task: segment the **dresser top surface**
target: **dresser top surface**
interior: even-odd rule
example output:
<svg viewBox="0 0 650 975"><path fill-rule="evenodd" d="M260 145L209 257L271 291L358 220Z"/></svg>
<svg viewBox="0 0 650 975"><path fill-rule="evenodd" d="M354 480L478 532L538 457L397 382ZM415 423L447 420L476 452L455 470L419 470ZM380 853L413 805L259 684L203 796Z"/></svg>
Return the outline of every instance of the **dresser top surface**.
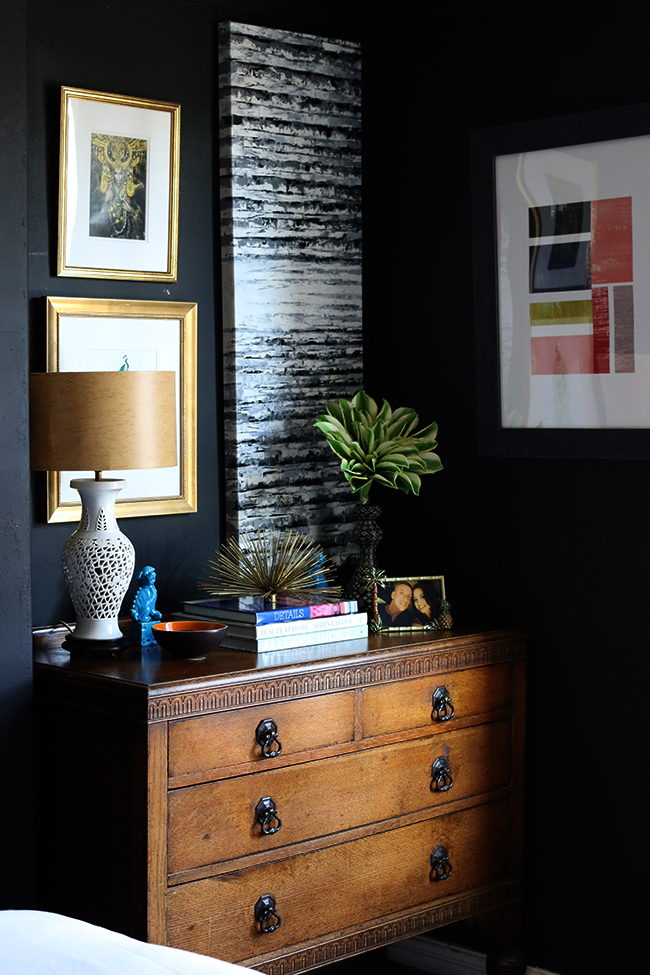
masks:
<svg viewBox="0 0 650 975"><path fill-rule="evenodd" d="M498 658L524 656L526 635L518 629L498 628L485 630L469 627L456 627L452 630L430 632L426 634L402 631L386 635L370 635L367 639L296 648L260 654L219 649L198 660L177 659L158 647L143 650L131 646L114 657L73 657L60 647L66 632L58 629L34 633L34 654L35 676L96 682L127 684L153 695L183 685L200 685L273 677L280 673L287 674L373 664L395 657L466 652L470 654L487 645L499 646Z"/></svg>

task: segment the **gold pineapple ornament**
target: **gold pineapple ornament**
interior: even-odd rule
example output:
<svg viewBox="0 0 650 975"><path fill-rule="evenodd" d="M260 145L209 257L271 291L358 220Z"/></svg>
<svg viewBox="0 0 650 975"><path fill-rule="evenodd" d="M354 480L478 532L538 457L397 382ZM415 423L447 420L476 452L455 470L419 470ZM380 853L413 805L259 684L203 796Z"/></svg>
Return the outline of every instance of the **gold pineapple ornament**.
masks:
<svg viewBox="0 0 650 975"><path fill-rule="evenodd" d="M451 614L451 606L448 600L442 598L439 605L438 622L442 629L451 629L453 625L453 620Z"/></svg>

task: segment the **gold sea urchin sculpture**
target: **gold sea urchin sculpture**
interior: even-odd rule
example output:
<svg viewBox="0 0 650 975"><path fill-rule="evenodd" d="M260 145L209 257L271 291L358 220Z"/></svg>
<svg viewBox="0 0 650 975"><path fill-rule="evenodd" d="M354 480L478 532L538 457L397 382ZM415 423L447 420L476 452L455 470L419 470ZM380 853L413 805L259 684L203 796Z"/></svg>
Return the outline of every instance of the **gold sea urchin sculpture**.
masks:
<svg viewBox="0 0 650 975"><path fill-rule="evenodd" d="M340 594L340 587L330 585L329 581L333 571L320 546L303 534L293 530L259 529L242 533L227 540L209 561L205 577L197 582L200 588L215 596L251 596L272 600L278 596L311 599Z"/></svg>

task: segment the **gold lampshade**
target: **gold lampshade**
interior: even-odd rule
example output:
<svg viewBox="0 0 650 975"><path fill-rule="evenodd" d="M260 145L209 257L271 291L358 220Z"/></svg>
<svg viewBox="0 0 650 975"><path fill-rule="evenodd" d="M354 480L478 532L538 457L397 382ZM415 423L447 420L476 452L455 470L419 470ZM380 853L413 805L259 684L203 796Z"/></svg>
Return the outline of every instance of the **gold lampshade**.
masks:
<svg viewBox="0 0 650 975"><path fill-rule="evenodd" d="M30 457L32 470L61 470L102 471L174 467L177 463L175 373L170 371L119 371L115 372L56 372L30 374Z"/></svg>

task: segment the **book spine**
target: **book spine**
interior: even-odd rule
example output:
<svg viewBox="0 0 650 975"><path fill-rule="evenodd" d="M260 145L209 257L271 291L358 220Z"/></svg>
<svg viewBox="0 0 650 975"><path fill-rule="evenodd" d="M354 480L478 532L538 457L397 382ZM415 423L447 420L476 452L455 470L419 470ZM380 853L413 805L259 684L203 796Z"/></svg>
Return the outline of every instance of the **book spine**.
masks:
<svg viewBox="0 0 650 975"><path fill-rule="evenodd" d="M191 618L207 618L225 622L234 621L262 626L282 622L327 618L340 615L344 616L356 613L358 609L357 601L352 600L328 604L317 604L312 606L294 607L283 607L275 610L246 612L229 610L195 601L183 602L183 611Z"/></svg>
<svg viewBox="0 0 650 975"><path fill-rule="evenodd" d="M259 653L305 646L351 640L367 637L368 633L367 623L358 626L340 628L336 630L316 631L311 633L291 634L258 640L249 640L239 637L226 635L222 646Z"/></svg>
<svg viewBox="0 0 650 975"><path fill-rule="evenodd" d="M296 620L303 620L353 614L357 611L357 601L345 601L331 604L319 604L311 606L297 607L285 607L274 610L260 611L255 614L257 626Z"/></svg>
<svg viewBox="0 0 650 975"><path fill-rule="evenodd" d="M236 632L243 636L259 640L296 633L319 632L323 633L330 630L358 625L367 624L367 613L352 613L351 614L323 617L318 617L311 619L287 621L279 623L270 623L256 626L244 624L232 624L237 627Z"/></svg>
<svg viewBox="0 0 650 975"><path fill-rule="evenodd" d="M367 613L363 612L331 617L322 617L311 619L272 624L260 625L239 621L229 620L218 620L212 614L196 612L191 614L183 613L171 613L173 619L196 619L214 622L224 622L228 627L229 636L252 641L286 635L308 633L320 633L323 637L323 641L329 632L358 625L367 625Z"/></svg>
<svg viewBox="0 0 650 975"><path fill-rule="evenodd" d="M239 612L231 612L225 611L209 606L204 606L199 603L187 602L183 602L183 612L187 618L216 620L220 622L227 622L232 621L245 622L253 618L253 613L248 614Z"/></svg>

